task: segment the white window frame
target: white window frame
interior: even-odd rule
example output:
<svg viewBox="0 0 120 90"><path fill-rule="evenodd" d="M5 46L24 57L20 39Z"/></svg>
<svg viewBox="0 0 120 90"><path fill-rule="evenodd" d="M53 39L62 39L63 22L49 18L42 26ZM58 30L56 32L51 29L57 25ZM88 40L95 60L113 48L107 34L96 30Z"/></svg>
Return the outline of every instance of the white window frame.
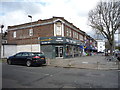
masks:
<svg viewBox="0 0 120 90"><path fill-rule="evenodd" d="M56 35L62 35L62 25L56 25Z"/></svg>
<svg viewBox="0 0 120 90"><path fill-rule="evenodd" d="M66 32L66 36L69 36L69 31L67 27Z"/></svg>
<svg viewBox="0 0 120 90"><path fill-rule="evenodd" d="M16 31L14 31L13 34L13 38L16 38Z"/></svg>
<svg viewBox="0 0 120 90"><path fill-rule="evenodd" d="M77 38L78 40L78 33L74 31L73 32L73 38Z"/></svg>
<svg viewBox="0 0 120 90"><path fill-rule="evenodd" d="M54 24L54 36L64 36L64 26L62 22L60 22L62 24L58 25L60 24L56 24L59 22L56 22ZM58 26L59 28L61 30L58 30Z"/></svg>
<svg viewBox="0 0 120 90"><path fill-rule="evenodd" d="M54 36L60 36L64 37L64 22L60 19L58 19L54 21ZM61 26L61 35L57 35L56 29L57 25L57 21L58 23L60 20Z"/></svg>
<svg viewBox="0 0 120 90"><path fill-rule="evenodd" d="M33 29L29 29L29 36L33 36Z"/></svg>
<svg viewBox="0 0 120 90"><path fill-rule="evenodd" d="M71 36L71 30L72 29L68 28L66 30L66 36L72 37Z"/></svg>
<svg viewBox="0 0 120 90"><path fill-rule="evenodd" d="M84 40L83 35L79 34L79 40L83 40L82 41Z"/></svg>

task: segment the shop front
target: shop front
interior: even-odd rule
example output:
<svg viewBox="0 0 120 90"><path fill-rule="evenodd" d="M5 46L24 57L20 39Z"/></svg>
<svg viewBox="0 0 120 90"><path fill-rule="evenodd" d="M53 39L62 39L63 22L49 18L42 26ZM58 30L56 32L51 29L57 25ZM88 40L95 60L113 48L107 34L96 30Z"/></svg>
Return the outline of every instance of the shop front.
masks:
<svg viewBox="0 0 120 90"><path fill-rule="evenodd" d="M48 58L67 58L76 57L81 55L81 50L80 45L83 45L83 43L78 40L75 40L71 38L63 37L40 37L39 39L40 43L41 51L44 52L45 56Z"/></svg>

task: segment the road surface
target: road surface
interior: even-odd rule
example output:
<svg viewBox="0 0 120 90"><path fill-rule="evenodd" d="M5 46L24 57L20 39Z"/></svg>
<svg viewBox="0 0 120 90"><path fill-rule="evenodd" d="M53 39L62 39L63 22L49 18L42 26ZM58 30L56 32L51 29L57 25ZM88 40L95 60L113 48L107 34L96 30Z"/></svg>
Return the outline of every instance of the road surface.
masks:
<svg viewBox="0 0 120 90"><path fill-rule="evenodd" d="M32 67L28 67L20 65L8 65L5 63L3 63L2 66L2 87L5 88L118 88L118 70L94 70L86 69L68 68L56 67L48 66Z"/></svg>

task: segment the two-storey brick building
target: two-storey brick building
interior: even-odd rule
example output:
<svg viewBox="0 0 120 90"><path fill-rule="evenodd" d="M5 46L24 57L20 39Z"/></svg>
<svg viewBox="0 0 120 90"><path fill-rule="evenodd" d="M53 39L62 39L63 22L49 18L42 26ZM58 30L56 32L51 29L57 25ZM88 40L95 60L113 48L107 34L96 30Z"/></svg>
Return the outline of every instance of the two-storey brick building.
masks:
<svg viewBox="0 0 120 90"><path fill-rule="evenodd" d="M84 42L86 38L86 33L75 26L71 23L66 20L62 17L54 17L52 18L43 20L39 20L34 22L27 23L19 25L12 26L8 26L8 44L17 44L17 52L24 51L35 51L37 52L42 51L47 56L45 57L52 58L64 58L71 57L80 56L82 51L80 47L85 45Z"/></svg>

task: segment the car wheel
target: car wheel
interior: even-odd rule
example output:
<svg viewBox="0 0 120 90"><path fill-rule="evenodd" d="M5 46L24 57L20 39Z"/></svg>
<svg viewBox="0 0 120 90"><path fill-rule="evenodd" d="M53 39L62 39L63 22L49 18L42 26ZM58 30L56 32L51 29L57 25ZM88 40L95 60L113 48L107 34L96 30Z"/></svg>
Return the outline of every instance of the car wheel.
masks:
<svg viewBox="0 0 120 90"><path fill-rule="evenodd" d="M120 61L120 57L116 58Z"/></svg>
<svg viewBox="0 0 120 90"><path fill-rule="evenodd" d="M12 65L12 61L11 60L7 60L7 63L10 65Z"/></svg>
<svg viewBox="0 0 120 90"><path fill-rule="evenodd" d="M31 62L29 59L26 63L27 66L30 67L32 63Z"/></svg>

